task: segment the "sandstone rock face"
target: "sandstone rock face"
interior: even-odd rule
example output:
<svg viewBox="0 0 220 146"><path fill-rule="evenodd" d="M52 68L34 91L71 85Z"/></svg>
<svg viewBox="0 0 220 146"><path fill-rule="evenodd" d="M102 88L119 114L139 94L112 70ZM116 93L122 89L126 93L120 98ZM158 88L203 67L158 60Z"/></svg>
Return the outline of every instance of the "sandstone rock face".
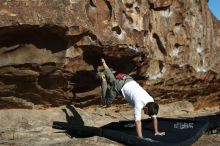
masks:
<svg viewBox="0 0 220 146"><path fill-rule="evenodd" d="M220 24L208 10L207 1L203 0L128 0L59 0L53 1L29 0L2 0L0 4L0 87L0 108L13 108L17 107L34 108L56 106L65 104L72 101L76 102L82 106L98 103L99 91L99 82L95 77L95 72L99 63L99 58L104 55L107 62L113 68L122 72L129 73L143 85L153 96L157 97L162 102L171 102L177 100L188 100L194 103L197 108L208 106L219 105L220 101L220 93L219 89L220 85L220 43ZM76 93L74 97L71 92Z"/></svg>

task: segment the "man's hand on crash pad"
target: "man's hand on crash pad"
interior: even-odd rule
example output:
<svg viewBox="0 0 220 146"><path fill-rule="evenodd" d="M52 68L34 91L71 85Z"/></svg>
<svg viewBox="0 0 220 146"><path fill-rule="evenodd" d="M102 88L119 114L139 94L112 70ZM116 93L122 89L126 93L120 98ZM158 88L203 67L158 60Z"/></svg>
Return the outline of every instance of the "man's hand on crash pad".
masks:
<svg viewBox="0 0 220 146"><path fill-rule="evenodd" d="M157 132L153 135L158 136L164 136L165 134L165 132Z"/></svg>

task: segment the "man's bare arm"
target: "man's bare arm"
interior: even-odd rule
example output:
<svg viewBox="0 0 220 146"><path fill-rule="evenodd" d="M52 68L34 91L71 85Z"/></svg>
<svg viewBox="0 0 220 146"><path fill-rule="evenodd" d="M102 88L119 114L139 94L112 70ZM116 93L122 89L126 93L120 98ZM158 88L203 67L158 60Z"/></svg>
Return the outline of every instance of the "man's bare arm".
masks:
<svg viewBox="0 0 220 146"><path fill-rule="evenodd" d="M158 133L158 124L157 117L153 117L153 122L154 132L157 133Z"/></svg>
<svg viewBox="0 0 220 146"><path fill-rule="evenodd" d="M159 132L158 129L158 122L157 117L153 117L153 125L155 133L155 136L158 135L162 136L165 135L165 132Z"/></svg>
<svg viewBox="0 0 220 146"><path fill-rule="evenodd" d="M136 121L135 122L136 130L138 137L143 138L142 131L142 125L140 120Z"/></svg>

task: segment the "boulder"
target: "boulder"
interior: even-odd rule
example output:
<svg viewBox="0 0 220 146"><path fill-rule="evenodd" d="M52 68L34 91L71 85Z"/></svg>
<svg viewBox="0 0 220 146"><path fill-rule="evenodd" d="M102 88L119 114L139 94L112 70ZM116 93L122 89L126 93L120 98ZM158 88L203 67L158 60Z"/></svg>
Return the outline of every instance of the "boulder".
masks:
<svg viewBox="0 0 220 146"><path fill-rule="evenodd" d="M104 56L108 64L116 70L130 74L153 96L161 102L170 102L178 100L186 100L192 102L200 108L198 101L206 102L206 98L210 102L204 105L208 106L219 105L220 99L220 94L219 90L220 84L220 61L219 57L220 53L220 23L212 14L208 8L207 1L177 0L151 0L147 1L143 0L63 0L49 1L33 0L29 1L19 0L14 1L10 0L2 0L0 4L0 89L0 108L44 108L64 105L70 102L82 102L81 106L85 105L98 104L100 95L98 88L100 83L96 78L96 72L97 68L100 64L99 59Z"/></svg>

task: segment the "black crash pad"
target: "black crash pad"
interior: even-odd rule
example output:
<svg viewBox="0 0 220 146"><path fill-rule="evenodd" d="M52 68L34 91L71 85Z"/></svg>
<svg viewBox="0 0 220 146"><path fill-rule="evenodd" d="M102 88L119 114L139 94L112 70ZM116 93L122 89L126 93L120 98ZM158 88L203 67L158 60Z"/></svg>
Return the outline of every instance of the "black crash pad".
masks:
<svg viewBox="0 0 220 146"><path fill-rule="evenodd" d="M134 121L127 121L113 122L104 126L99 128L97 127L83 126L65 123L63 122L53 122L53 128L65 130L69 133L71 133L75 136L82 137L101 136L121 143L127 145L145 145L168 146L185 146L193 144L209 127L209 120L185 119L170 119L158 118L159 130L166 132L166 136L154 136L153 125L152 120L148 119L146 120L142 120L142 129L143 135L146 139L144 140L137 137L135 128Z"/></svg>
<svg viewBox="0 0 220 146"><path fill-rule="evenodd" d="M143 136L147 139L145 140L146 145L176 145L174 146L181 145L185 145L184 146L193 144L208 128L209 124L209 122L205 120L201 120L183 119L164 119L158 118L159 124L159 130L165 132L166 132L165 136L154 136L153 125L152 120L142 120L142 130ZM135 128L134 121L121 121L119 122L114 122L109 124L102 127L103 130L107 129L111 130L118 131L127 135L131 135L136 138L136 132ZM137 143L134 145L138 145L138 141Z"/></svg>

